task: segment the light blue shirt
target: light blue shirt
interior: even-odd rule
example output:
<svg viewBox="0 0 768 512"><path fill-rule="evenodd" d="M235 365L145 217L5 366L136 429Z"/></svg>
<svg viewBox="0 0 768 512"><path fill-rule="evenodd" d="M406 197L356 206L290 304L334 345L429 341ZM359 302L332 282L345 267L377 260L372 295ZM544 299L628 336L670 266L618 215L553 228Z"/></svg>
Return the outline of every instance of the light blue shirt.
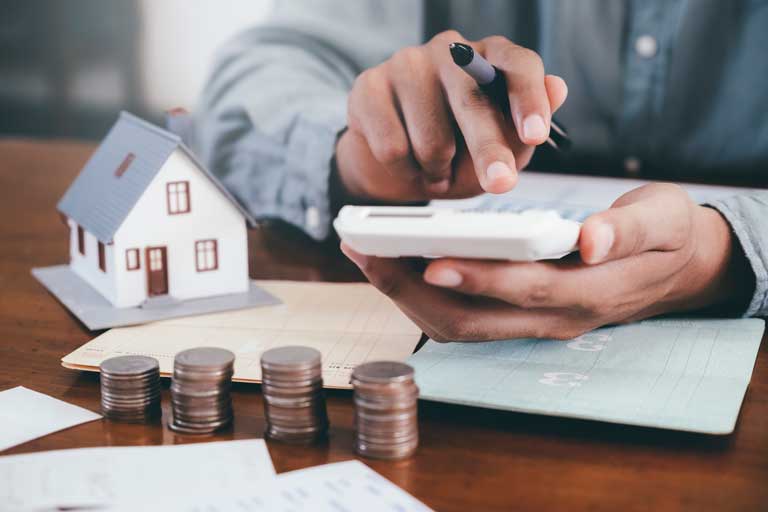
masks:
<svg viewBox="0 0 768 512"><path fill-rule="evenodd" d="M537 154L531 166L561 171L582 171L665 180L724 179L764 186L768 181L768 0L721 1L717 0L570 0L387 1L281 0L266 23L242 33L221 50L197 111L197 149L205 161L256 218L285 220L319 240L330 234L329 173L337 135L346 125L346 96L359 72L379 63L404 46L421 44L439 31L454 27L471 40L498 33L539 52L549 73L561 75L569 85L569 97L557 117L571 132L575 147L564 160L550 161ZM755 273L756 287L745 315L768 316L768 191L713 203L731 225Z"/></svg>

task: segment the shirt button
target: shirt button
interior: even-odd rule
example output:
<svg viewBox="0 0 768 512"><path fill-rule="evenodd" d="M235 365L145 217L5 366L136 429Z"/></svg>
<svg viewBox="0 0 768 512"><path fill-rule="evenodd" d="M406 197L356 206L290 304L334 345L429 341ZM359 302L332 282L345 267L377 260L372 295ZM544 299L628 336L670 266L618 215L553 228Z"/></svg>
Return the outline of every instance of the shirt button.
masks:
<svg viewBox="0 0 768 512"><path fill-rule="evenodd" d="M640 175L642 165L640 160L635 157L631 156L624 159L624 168L627 176L632 177L636 177Z"/></svg>
<svg viewBox="0 0 768 512"><path fill-rule="evenodd" d="M635 50L640 57L648 59L654 57L658 50L658 44L655 38L649 35L642 35L637 38L635 42Z"/></svg>
<svg viewBox="0 0 768 512"><path fill-rule="evenodd" d="M307 208L305 215L305 219L308 229L315 229L319 226L320 220L319 209L313 206Z"/></svg>

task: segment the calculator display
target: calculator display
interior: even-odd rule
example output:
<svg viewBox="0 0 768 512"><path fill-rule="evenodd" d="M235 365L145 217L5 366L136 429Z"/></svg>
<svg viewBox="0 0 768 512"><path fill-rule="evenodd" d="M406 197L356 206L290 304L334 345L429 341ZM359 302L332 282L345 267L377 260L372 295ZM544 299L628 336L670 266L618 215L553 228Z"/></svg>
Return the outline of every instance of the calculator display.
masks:
<svg viewBox="0 0 768 512"><path fill-rule="evenodd" d="M430 218L435 215L431 212L416 213L406 212L372 212L367 215L367 218L405 218L403 219L412 218Z"/></svg>

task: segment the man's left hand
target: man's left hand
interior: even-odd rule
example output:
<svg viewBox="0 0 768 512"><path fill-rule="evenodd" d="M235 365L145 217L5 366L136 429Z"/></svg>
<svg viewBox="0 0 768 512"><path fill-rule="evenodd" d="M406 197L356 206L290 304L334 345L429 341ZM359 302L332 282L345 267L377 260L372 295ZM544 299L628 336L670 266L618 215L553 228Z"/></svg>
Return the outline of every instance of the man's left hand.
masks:
<svg viewBox="0 0 768 512"><path fill-rule="evenodd" d="M480 341L516 338L544 338L569 339L606 324L629 322L668 312L695 310L732 299L740 291L731 278L733 242L729 225L716 210L695 204L683 189L675 185L655 183L631 191L620 198L609 209L589 217L582 226L579 242L579 253L557 261L517 262L445 258L432 261L421 275L404 260L367 257L342 244L343 252L358 265L369 281L387 295L435 341Z"/></svg>

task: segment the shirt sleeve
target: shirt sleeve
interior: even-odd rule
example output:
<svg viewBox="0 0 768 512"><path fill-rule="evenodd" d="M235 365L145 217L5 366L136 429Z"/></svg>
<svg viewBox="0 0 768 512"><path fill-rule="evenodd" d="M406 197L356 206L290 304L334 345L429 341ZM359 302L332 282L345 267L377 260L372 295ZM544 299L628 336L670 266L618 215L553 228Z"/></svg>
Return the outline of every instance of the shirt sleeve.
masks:
<svg viewBox="0 0 768 512"><path fill-rule="evenodd" d="M315 239L324 239L330 233L329 173L337 136L346 124L347 95L358 73L383 61L398 48L419 42L421 37L421 4L407 0L381 2L371 1L298 0L290 2L277 2L267 22L240 34L219 51L195 113L195 149L206 164L258 220L279 219L295 225Z"/></svg>
<svg viewBox="0 0 768 512"><path fill-rule="evenodd" d="M754 192L756 193L734 196L708 203L716 209L726 218L739 241L755 276L755 289L751 300L744 316L768 317L768 230L765 225L765 220L768 216L768 192Z"/></svg>

